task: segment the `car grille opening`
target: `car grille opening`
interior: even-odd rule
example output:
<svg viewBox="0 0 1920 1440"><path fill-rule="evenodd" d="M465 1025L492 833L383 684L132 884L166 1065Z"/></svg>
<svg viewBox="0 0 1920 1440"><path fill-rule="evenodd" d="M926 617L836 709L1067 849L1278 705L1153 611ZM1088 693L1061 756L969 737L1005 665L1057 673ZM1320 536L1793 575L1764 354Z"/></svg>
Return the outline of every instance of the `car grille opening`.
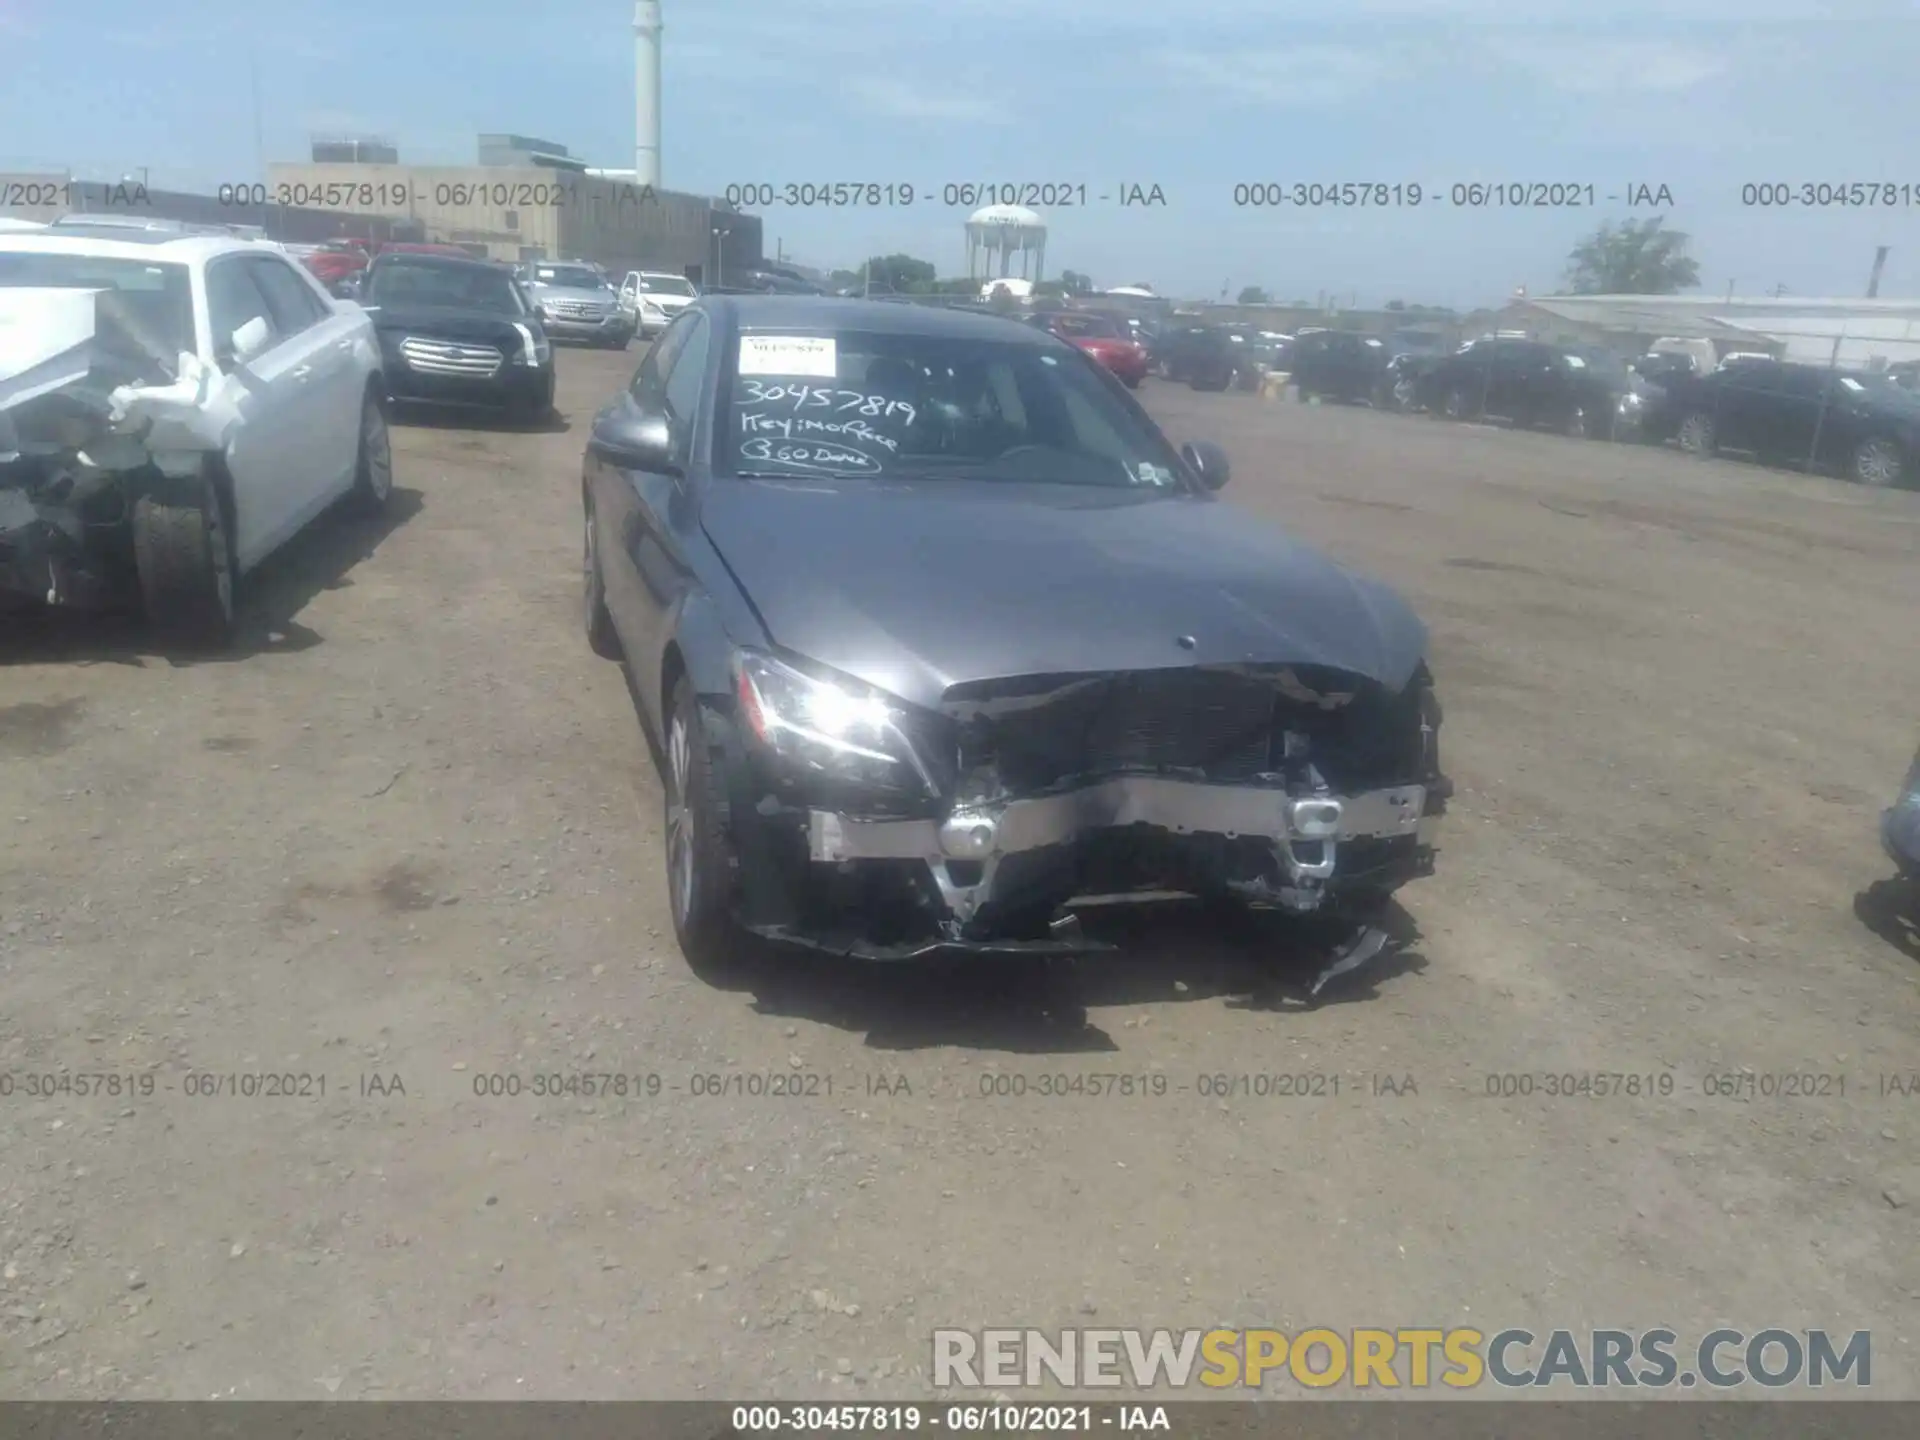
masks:
<svg viewBox="0 0 1920 1440"><path fill-rule="evenodd" d="M1288 770L1294 760L1310 760L1335 789L1359 789L1418 781L1424 756L1417 685L1397 694L1348 674L1193 667L1075 677L1046 677L953 687L942 706L960 721L959 768L964 775L991 770L1006 794L1032 793L1084 778L1134 773L1178 775L1223 783L1243 783ZM1299 695L1302 687L1318 695L1351 697L1331 708ZM1291 733L1305 743L1290 757L1286 737Z"/></svg>
<svg viewBox="0 0 1920 1440"><path fill-rule="evenodd" d="M399 346L401 356L412 370L425 374L488 378L495 375L505 361L499 348L442 341L407 336Z"/></svg>

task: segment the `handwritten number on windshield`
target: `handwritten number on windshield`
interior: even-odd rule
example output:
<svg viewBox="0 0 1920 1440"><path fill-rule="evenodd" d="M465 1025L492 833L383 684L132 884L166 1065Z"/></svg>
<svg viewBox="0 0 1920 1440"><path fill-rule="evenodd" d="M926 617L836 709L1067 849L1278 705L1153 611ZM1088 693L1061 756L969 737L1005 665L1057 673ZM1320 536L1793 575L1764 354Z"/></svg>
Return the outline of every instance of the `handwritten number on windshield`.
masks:
<svg viewBox="0 0 1920 1440"><path fill-rule="evenodd" d="M794 409L819 408L832 410L836 413L854 413L871 418L903 417L906 424L913 424L917 414L916 408L907 402L845 389L825 388L802 384L768 384L759 380L742 377L741 383L746 390L745 403L789 403Z"/></svg>
<svg viewBox="0 0 1920 1440"><path fill-rule="evenodd" d="M877 474L884 468L876 458L843 447L821 444L802 444L774 441L763 437L746 441L740 450L743 460L781 463L800 470L837 474Z"/></svg>

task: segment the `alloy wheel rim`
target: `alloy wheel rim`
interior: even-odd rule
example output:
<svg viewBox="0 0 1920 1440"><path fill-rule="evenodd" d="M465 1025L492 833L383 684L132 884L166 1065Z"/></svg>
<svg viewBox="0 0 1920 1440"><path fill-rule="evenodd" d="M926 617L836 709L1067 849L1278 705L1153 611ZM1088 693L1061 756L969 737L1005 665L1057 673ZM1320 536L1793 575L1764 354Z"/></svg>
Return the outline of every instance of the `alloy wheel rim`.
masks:
<svg viewBox="0 0 1920 1440"><path fill-rule="evenodd" d="M1898 474L1898 463L1887 446L1881 442L1872 442L1864 448L1856 467L1861 479L1867 484L1876 488L1890 486Z"/></svg>
<svg viewBox="0 0 1920 1440"><path fill-rule="evenodd" d="M1704 451L1707 447L1707 437L1708 425L1699 417L1689 417L1683 425L1680 437L1682 448L1692 451Z"/></svg>
<svg viewBox="0 0 1920 1440"><path fill-rule="evenodd" d="M685 723L677 716L670 727L668 749L670 785L666 809L670 898L676 918L684 924L690 916L694 884L694 829L692 813L686 802L687 786L691 765L690 741Z"/></svg>
<svg viewBox="0 0 1920 1440"><path fill-rule="evenodd" d="M384 419L377 405L370 403L366 409L366 420L363 430L367 456L370 488L378 498L385 499L390 493L392 485L392 465L390 439Z"/></svg>

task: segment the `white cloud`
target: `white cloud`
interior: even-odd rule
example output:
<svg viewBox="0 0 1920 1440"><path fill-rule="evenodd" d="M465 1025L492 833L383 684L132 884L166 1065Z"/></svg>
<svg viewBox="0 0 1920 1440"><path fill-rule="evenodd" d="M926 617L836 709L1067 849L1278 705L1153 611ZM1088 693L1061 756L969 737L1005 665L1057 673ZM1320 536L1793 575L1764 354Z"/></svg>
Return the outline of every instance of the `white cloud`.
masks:
<svg viewBox="0 0 1920 1440"><path fill-rule="evenodd" d="M1004 123L1012 117L1006 107L978 97L935 93L924 87L901 80L882 77L868 77L849 82L846 88L865 108L901 119L977 123Z"/></svg>
<svg viewBox="0 0 1920 1440"><path fill-rule="evenodd" d="M1315 106L1340 102L1375 87L1399 72L1399 65L1378 49L1310 44L1277 51L1211 53L1174 50L1160 59L1174 79L1232 98L1279 106Z"/></svg>
<svg viewBox="0 0 1920 1440"><path fill-rule="evenodd" d="M1729 71L1726 54L1655 40L1604 40L1570 37L1552 40L1501 40L1492 45L1495 57L1532 72L1539 79L1559 89L1580 94L1614 94L1628 92L1671 92L1692 89Z"/></svg>

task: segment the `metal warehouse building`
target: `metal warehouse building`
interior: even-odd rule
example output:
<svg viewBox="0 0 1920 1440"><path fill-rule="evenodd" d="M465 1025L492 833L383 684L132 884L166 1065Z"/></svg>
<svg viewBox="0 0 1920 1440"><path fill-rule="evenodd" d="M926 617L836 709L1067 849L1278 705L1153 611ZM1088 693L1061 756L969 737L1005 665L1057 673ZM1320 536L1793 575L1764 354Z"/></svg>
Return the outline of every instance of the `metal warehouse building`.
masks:
<svg viewBox="0 0 1920 1440"><path fill-rule="evenodd" d="M481 135L477 165L468 166L416 165L384 160L341 161L319 157L340 154L336 142L317 142L311 163L270 165L267 193L293 202L420 223L430 240L462 245L500 260L575 258L594 261L614 271L639 268L676 272L705 283L718 284L761 263L761 221L714 199L638 186L629 175L593 170L559 144L515 135Z"/></svg>
<svg viewBox="0 0 1920 1440"><path fill-rule="evenodd" d="M1617 295L1545 296L1517 302L1497 312L1498 328L1524 331L1536 339L1565 344L1601 344L1636 353L1660 337L1711 340L1721 354L1739 350L1768 351L1794 362L1868 369L1905 360L1920 360L1920 301L1840 298L1721 298Z"/></svg>

